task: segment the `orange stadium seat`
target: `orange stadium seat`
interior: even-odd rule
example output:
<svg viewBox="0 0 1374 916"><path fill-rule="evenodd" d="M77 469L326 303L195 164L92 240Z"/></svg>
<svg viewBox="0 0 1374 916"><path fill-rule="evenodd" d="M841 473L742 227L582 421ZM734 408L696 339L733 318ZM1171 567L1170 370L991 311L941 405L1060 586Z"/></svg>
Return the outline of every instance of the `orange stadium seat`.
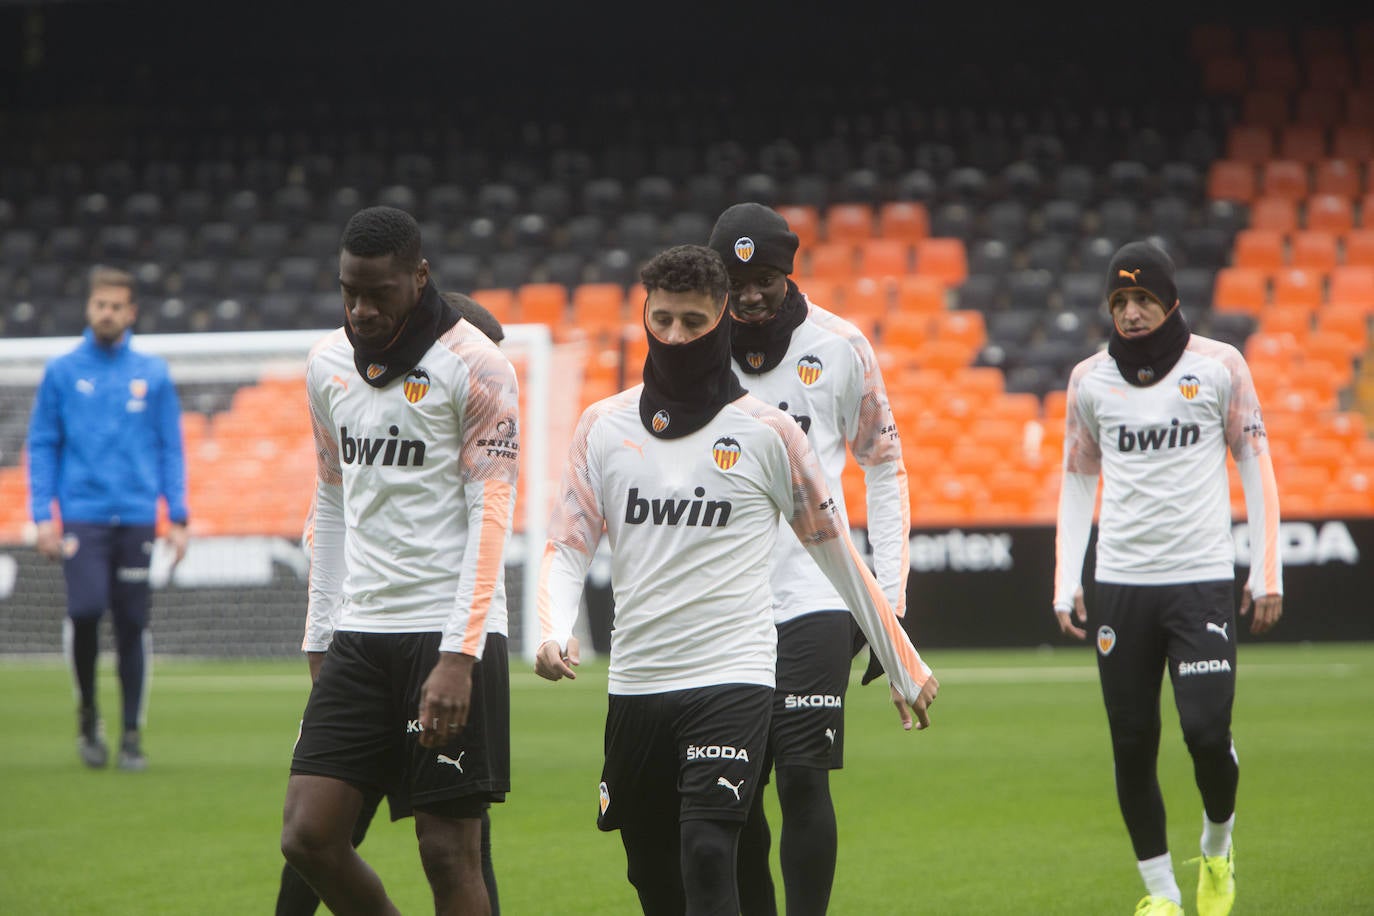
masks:
<svg viewBox="0 0 1374 916"><path fill-rule="evenodd" d="M895 309L905 312L931 313L944 310L947 303L948 289L944 281L936 277L920 274L911 274L897 279Z"/></svg>
<svg viewBox="0 0 1374 916"><path fill-rule="evenodd" d="M1067 390L1056 389L1048 392L1044 395L1042 402L1043 414L1046 419L1061 419L1065 417L1067 406Z"/></svg>
<svg viewBox="0 0 1374 916"><path fill-rule="evenodd" d="M934 314L934 336L941 340L956 341L975 351L980 350L987 341L985 321L982 313L974 310L956 310Z"/></svg>
<svg viewBox="0 0 1374 916"><path fill-rule="evenodd" d="M1276 122L1262 125L1243 123L1232 126L1228 134L1226 153L1227 160L1245 163L1254 166L1262 166L1274 156L1274 137L1272 127L1287 122L1286 109L1283 117ZM1247 94L1247 100L1253 96Z"/></svg>
<svg viewBox="0 0 1374 916"><path fill-rule="evenodd" d="M1358 200L1361 188L1360 169L1356 160L1350 157L1325 159L1314 166L1313 189L1314 195L1334 195L1345 200L1349 203Z"/></svg>
<svg viewBox="0 0 1374 916"><path fill-rule="evenodd" d="M894 312L886 317L881 324L882 332L881 341L883 348L892 347L908 351L914 355L932 336L931 316L920 313L912 313Z"/></svg>
<svg viewBox="0 0 1374 916"><path fill-rule="evenodd" d="M617 327L625 321L625 291L618 283L586 283L574 287L571 303L573 320L576 325L594 331Z"/></svg>
<svg viewBox="0 0 1374 916"><path fill-rule="evenodd" d="M1332 133L1331 158L1365 162L1374 158L1374 128L1367 124L1348 123L1336 126Z"/></svg>
<svg viewBox="0 0 1374 916"><path fill-rule="evenodd" d="M899 239L913 244L929 237L930 232L928 211L923 203L907 201L891 201L881 205L879 212L879 235L884 238Z"/></svg>
<svg viewBox="0 0 1374 916"><path fill-rule="evenodd" d="M1316 271L1291 267L1276 272L1273 276L1273 289L1272 300L1275 305L1300 305L1312 308L1319 307L1324 297L1323 275Z"/></svg>
<svg viewBox="0 0 1374 916"><path fill-rule="evenodd" d="M646 332L642 321L626 323L622 328L621 337L623 351L622 370L623 383L628 387L638 383L641 379L643 368L648 352L648 346Z"/></svg>
<svg viewBox="0 0 1374 916"><path fill-rule="evenodd" d="M1374 123L1374 85L1367 85L1362 87L1349 90L1346 94L1346 102L1345 123L1352 125L1365 125ZM1365 72L1374 73L1374 69L1369 69Z"/></svg>
<svg viewBox="0 0 1374 916"><path fill-rule="evenodd" d="M1320 332L1336 334L1345 338L1350 344L1352 355L1363 354L1368 346L1369 336L1369 315L1374 303L1369 306L1327 304L1317 312L1316 330Z"/></svg>
<svg viewBox="0 0 1374 916"><path fill-rule="evenodd" d="M843 299L843 309L840 313L845 319L854 322L858 319L868 319L874 321L881 321L891 308L892 292L890 283L884 277L863 276L855 279L845 287Z"/></svg>
<svg viewBox="0 0 1374 916"><path fill-rule="evenodd" d="M1204 91L1209 95L1223 95L1238 96L1248 88L1249 78L1248 67L1243 59L1236 55L1210 56L1202 62Z"/></svg>
<svg viewBox="0 0 1374 916"><path fill-rule="evenodd" d="M831 205L826 212L824 219L824 233L826 241L833 243L837 242L860 243L873 237L874 215L871 205L858 203L842 203Z"/></svg>
<svg viewBox="0 0 1374 916"><path fill-rule="evenodd" d="M1237 233L1234 244L1233 262L1235 267L1250 268L1270 272L1280 269L1285 263L1284 249L1285 239L1283 232L1271 229L1246 229Z"/></svg>
<svg viewBox="0 0 1374 916"><path fill-rule="evenodd" d="M1344 103L1343 93L1316 88L1310 88L1301 92L1297 96L1294 108L1294 119L1298 124L1322 128L1328 128L1340 123L1343 117Z"/></svg>
<svg viewBox="0 0 1374 916"><path fill-rule="evenodd" d="M1241 118L1243 125L1232 130L1267 129L1280 127L1287 124L1290 119L1289 97L1287 92L1262 89L1253 89L1246 92L1242 99ZM1235 146L1227 150L1229 155L1234 155ZM1240 157L1250 159L1252 152ZM1249 161L1263 161L1257 158Z"/></svg>
<svg viewBox="0 0 1374 916"><path fill-rule="evenodd" d="M955 387L962 391L973 394L982 402L987 403L1002 396L1005 391L1005 375L999 368L984 366L971 366L960 370L955 374L952 380Z"/></svg>
<svg viewBox="0 0 1374 916"><path fill-rule="evenodd" d="M1260 315L1259 330L1268 333L1290 333L1300 342L1312 329L1313 309L1303 305L1285 305L1275 304L1266 308Z"/></svg>
<svg viewBox="0 0 1374 916"><path fill-rule="evenodd" d="M951 379L957 371L969 365L976 354L976 350L957 340L928 339L916 351L917 366L942 372Z"/></svg>
<svg viewBox="0 0 1374 916"><path fill-rule="evenodd" d="M1369 438L1364 415L1355 411L1342 411L1329 416L1323 424L1328 435L1340 441L1351 453L1352 461L1356 458L1354 450L1359 443ZM1369 470L1374 473L1374 465L1370 465Z"/></svg>
<svg viewBox="0 0 1374 916"><path fill-rule="evenodd" d="M777 211L787 222L792 232L798 235L800 247L808 248L816 244L820 238L820 219L818 211L814 206L806 205L788 205L776 207Z"/></svg>
<svg viewBox="0 0 1374 916"><path fill-rule="evenodd" d="M1327 154L1326 134L1323 128L1305 124L1287 125L1281 130L1278 154L1280 159L1291 160L1308 165L1313 164L1325 158Z"/></svg>
<svg viewBox="0 0 1374 916"><path fill-rule="evenodd" d="M829 280L851 280L856 274L856 261L854 244L847 242L825 242L817 245L808 251L806 276Z"/></svg>
<svg viewBox="0 0 1374 916"><path fill-rule="evenodd" d="M1218 311L1235 312L1258 315L1267 302L1267 274L1263 271L1251 268L1231 267L1218 270L1214 287L1213 304Z"/></svg>
<svg viewBox="0 0 1374 916"><path fill-rule="evenodd" d="M551 327L557 332L566 328L567 309L569 300L567 287L560 283L532 283L521 285L516 291L516 312L519 322L533 324L543 324Z"/></svg>
<svg viewBox="0 0 1374 916"><path fill-rule="evenodd" d="M1261 194L1267 197L1272 196L1294 201L1298 201L1307 197L1309 193L1308 167L1304 163L1288 159L1278 159L1270 161L1262 167Z"/></svg>
<svg viewBox="0 0 1374 916"><path fill-rule="evenodd" d="M1040 400L1035 394L1017 392L1009 392L989 404L987 417L1024 423L1039 419L1041 407Z"/></svg>
<svg viewBox="0 0 1374 916"><path fill-rule="evenodd" d="M1308 58L1306 69L1306 84L1311 92L1325 92L1337 97L1354 84L1350 59L1339 49L1330 49Z"/></svg>
<svg viewBox="0 0 1374 916"><path fill-rule="evenodd" d="M1306 229L1341 235L1349 231L1353 225L1353 209L1349 198L1331 193L1317 193L1308 199L1306 209Z"/></svg>
<svg viewBox="0 0 1374 916"><path fill-rule="evenodd" d="M1328 330L1314 330L1302 344L1304 358L1307 363L1316 362L1325 362L1338 367L1349 367L1352 359L1361 351L1357 349L1351 337Z"/></svg>
<svg viewBox="0 0 1374 916"><path fill-rule="evenodd" d="M1367 210L1364 219L1367 228L1352 230L1344 236L1344 265L1349 266L1374 267L1374 224L1374 214ZM1374 206L1374 194L1367 201L1367 206Z"/></svg>
<svg viewBox="0 0 1374 916"><path fill-rule="evenodd" d="M1307 231L1295 232L1291 238L1291 254L1290 263L1294 267L1328 273L1336 267L1338 262L1337 236L1333 231L1311 226Z"/></svg>
<svg viewBox="0 0 1374 916"><path fill-rule="evenodd" d="M1286 234L1294 231L1299 227L1297 199L1272 196L1264 196L1254 200L1251 208L1250 228L1275 230Z"/></svg>
<svg viewBox="0 0 1374 916"><path fill-rule="evenodd" d="M967 256L964 244L959 238L928 238L916 244L916 269L918 273L939 278L949 286L959 286L968 276Z"/></svg>
<svg viewBox="0 0 1374 916"><path fill-rule="evenodd" d="M1245 342L1244 350L1247 360L1265 361L1279 357L1296 358L1302 356L1297 340L1290 333L1266 333L1256 331Z"/></svg>
<svg viewBox="0 0 1374 916"><path fill-rule="evenodd" d="M1296 60L1290 53L1274 53L1251 58L1252 84L1257 89L1290 93L1299 89L1302 76Z"/></svg>
<svg viewBox="0 0 1374 916"><path fill-rule="evenodd" d="M1326 307L1352 307L1362 309L1367 315L1374 312L1374 266L1342 266L1332 271L1329 278Z"/></svg>
<svg viewBox="0 0 1374 916"><path fill-rule="evenodd" d="M502 323L514 323L515 302L514 294L510 289L496 288L487 288L472 290L469 295L488 310Z"/></svg>
<svg viewBox="0 0 1374 916"><path fill-rule="evenodd" d="M1228 159L1214 161L1208 168L1207 193L1209 198L1217 200L1227 200L1248 203L1255 198L1257 189L1256 170L1252 163L1237 160Z"/></svg>
<svg viewBox="0 0 1374 916"><path fill-rule="evenodd" d="M859 247L860 260L859 271L863 276L878 277L899 277L911 273L912 245L905 241L897 239L879 238L866 240Z"/></svg>

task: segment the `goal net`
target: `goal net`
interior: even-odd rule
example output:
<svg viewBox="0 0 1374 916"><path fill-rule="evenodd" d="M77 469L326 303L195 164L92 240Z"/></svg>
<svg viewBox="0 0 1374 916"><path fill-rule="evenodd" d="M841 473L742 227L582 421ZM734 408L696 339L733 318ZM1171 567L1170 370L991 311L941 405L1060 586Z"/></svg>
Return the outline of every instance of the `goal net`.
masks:
<svg viewBox="0 0 1374 916"><path fill-rule="evenodd" d="M187 469L191 540L186 558L172 572L169 556L160 541L152 561L154 647L159 652L214 656L264 656L297 654L304 626L308 561L299 539L314 489L315 457L304 388L304 364L310 348L328 331L136 335L135 347L167 358L180 397ZM585 354L581 343L554 344L545 325L509 325L501 347L516 368L521 392L522 466L517 494L516 531L506 555L512 650L531 656L537 627L534 594L547 522L579 408ZM65 595L60 566L40 558L33 546L24 445L35 392L47 360L74 348L77 338L0 339L0 653L54 652L60 648Z"/></svg>

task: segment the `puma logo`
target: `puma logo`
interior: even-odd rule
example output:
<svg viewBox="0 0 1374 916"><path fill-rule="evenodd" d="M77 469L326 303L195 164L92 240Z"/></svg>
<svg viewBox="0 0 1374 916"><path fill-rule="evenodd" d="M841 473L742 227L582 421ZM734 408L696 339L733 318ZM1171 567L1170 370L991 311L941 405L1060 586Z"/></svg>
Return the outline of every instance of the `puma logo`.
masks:
<svg viewBox="0 0 1374 916"><path fill-rule="evenodd" d="M1120 278L1128 278L1134 281L1138 281L1138 276L1142 269L1138 269L1134 271L1128 271L1124 269L1119 269L1118 274Z"/></svg>
<svg viewBox="0 0 1374 916"><path fill-rule="evenodd" d="M332 380L340 385L346 392L349 386L349 381L336 374L332 376Z"/></svg>
<svg viewBox="0 0 1374 916"><path fill-rule="evenodd" d="M740 790L743 784L744 780L740 780L738 784L733 784L724 777L718 777L716 785L729 789L734 795L739 802L741 799L740 794Z"/></svg>
<svg viewBox="0 0 1374 916"><path fill-rule="evenodd" d="M829 741L832 746L835 742L836 736L836 730L833 728L825 728L825 734Z"/></svg>
<svg viewBox="0 0 1374 916"><path fill-rule="evenodd" d="M1229 621L1219 625L1209 621L1205 625L1206 629L1219 635L1224 639L1229 639L1227 632L1227 626L1229 626Z"/></svg>
<svg viewBox="0 0 1374 916"><path fill-rule="evenodd" d="M644 458L643 450L645 442L636 443L626 437L622 443L624 446L634 450L639 453L640 457Z"/></svg>
<svg viewBox="0 0 1374 916"><path fill-rule="evenodd" d="M465 755L466 751L461 751L457 759L451 758L444 754L437 755L437 761L444 764L448 764L454 766L460 774L464 772L461 761Z"/></svg>

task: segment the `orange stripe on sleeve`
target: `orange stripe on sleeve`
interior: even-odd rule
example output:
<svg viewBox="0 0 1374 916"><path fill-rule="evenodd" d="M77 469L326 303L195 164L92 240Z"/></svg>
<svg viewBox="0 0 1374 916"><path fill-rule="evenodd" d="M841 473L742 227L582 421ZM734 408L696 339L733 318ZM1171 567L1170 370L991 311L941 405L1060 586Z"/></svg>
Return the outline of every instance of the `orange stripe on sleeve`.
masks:
<svg viewBox="0 0 1374 916"><path fill-rule="evenodd" d="M883 613L884 609L890 611L886 598L878 584L870 573L847 532L843 532L843 538L850 556L859 569L865 586L878 610L882 627L889 638L904 669L918 686L923 686L927 679L913 645L894 613Z"/></svg>
<svg viewBox="0 0 1374 916"><path fill-rule="evenodd" d="M475 656L479 654L498 577L503 574L502 561L505 538L509 528L515 489L510 483L500 480L487 480L483 486L483 507L477 546L478 550L473 590L467 625L459 649L461 653Z"/></svg>
<svg viewBox="0 0 1374 916"><path fill-rule="evenodd" d="M1262 484L1262 491L1265 521L1265 561L1263 573L1266 594L1277 594L1279 590L1279 536L1280 510L1277 486L1270 453L1266 450L1258 455Z"/></svg>

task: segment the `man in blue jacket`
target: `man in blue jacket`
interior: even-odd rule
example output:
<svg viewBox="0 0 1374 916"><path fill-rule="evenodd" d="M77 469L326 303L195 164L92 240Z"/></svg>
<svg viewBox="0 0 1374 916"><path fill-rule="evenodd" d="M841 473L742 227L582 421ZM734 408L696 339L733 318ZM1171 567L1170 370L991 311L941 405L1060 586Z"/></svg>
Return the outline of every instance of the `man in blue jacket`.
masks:
<svg viewBox="0 0 1374 916"><path fill-rule="evenodd" d="M149 572L160 496L166 503L174 565L183 557L187 545L185 483L179 403L165 360L130 348L131 327L137 316L132 276L119 270L98 266L91 271L85 338L75 350L52 360L45 369L30 422L28 445L31 509L40 554L63 561L68 606L63 645L73 672L80 701L78 751L87 767L103 767L109 759L96 706L95 677L99 643L99 622L107 608L112 614L123 702L119 767L138 771L147 767L140 740L148 678L150 581Z"/></svg>

